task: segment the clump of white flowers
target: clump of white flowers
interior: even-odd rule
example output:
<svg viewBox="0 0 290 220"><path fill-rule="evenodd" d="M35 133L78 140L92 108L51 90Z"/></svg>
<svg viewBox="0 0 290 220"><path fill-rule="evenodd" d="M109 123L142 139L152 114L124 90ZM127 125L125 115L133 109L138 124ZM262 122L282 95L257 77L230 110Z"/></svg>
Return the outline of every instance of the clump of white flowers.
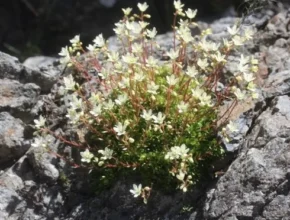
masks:
<svg viewBox="0 0 290 220"><path fill-rule="evenodd" d="M181 185L178 187L181 189L185 192L187 191L189 185L193 184L192 177L193 176L189 174L190 172L191 171L187 170L188 166L187 164L189 163L193 163L194 162L191 154L185 144L180 145L182 146L177 146L171 147L170 151L165 155L165 159L173 161L175 165L179 165L176 168L176 166L171 170L171 174L176 177L180 182L181 180Z"/></svg>
<svg viewBox="0 0 290 220"><path fill-rule="evenodd" d="M239 46L252 39L254 33L252 29L235 25L227 29L228 37L217 43L209 40L210 29L203 30L200 36L192 36L190 28L198 25L194 21L198 10L188 9L184 11L184 5L178 0L174 2L173 47L164 53L170 58L166 61L160 61L154 51L160 47L156 41L157 28L148 29L150 15L146 13L149 6L145 3L138 3L139 14L133 14L132 8L123 9L124 18L115 24L114 32L123 47L117 51L112 51L107 47L107 43L102 34L98 35L91 44L83 48L79 34L71 40L71 46L62 48L60 55L62 63L72 66L79 72L78 78L72 75L64 76L62 89L63 101L67 109L66 118L69 126L73 128L83 141L79 144L76 138L54 135L61 141L73 147L80 147L81 162L83 166L105 171L109 169L130 174L137 172L148 181L157 181L156 185L174 185L184 192L188 191L190 186L198 181L199 167L205 166L207 162L222 155L222 148L215 139L219 130L228 139L228 134L239 131L233 122L228 122L226 114L218 118L218 108L230 99L233 104L226 112L230 113L236 104L250 98L258 98L257 88L255 82L255 74L258 70L258 61L253 56L239 55L237 68L232 77L226 78L223 74L223 70L232 51L238 51ZM142 197L146 203L152 187L142 188L142 184L134 184L130 191L134 197ZM41 116L35 123L35 127L39 132L44 131L47 124L46 120ZM38 136L32 146L44 146L48 143L43 136ZM99 71L97 76L85 71L88 65L93 67ZM90 58L88 63L77 58L84 53ZM101 64L97 58L101 54L104 59ZM219 124L227 124L225 128L218 127ZM79 135L84 129L87 135ZM81 83L80 78L84 79L85 83ZM164 176L164 168L168 174Z"/></svg>

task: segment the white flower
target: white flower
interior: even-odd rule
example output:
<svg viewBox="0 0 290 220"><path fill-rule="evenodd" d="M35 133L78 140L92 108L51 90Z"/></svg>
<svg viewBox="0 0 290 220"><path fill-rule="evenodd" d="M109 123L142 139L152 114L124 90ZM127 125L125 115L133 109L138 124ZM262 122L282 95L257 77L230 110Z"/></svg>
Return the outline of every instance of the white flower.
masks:
<svg viewBox="0 0 290 220"><path fill-rule="evenodd" d="M141 72L137 73L135 73L134 80L138 82L142 82L145 78L145 75Z"/></svg>
<svg viewBox="0 0 290 220"><path fill-rule="evenodd" d="M240 101L245 99L246 95L247 94L243 91L241 91L238 87L234 93L236 96L239 101L240 99Z"/></svg>
<svg viewBox="0 0 290 220"><path fill-rule="evenodd" d="M188 155L189 150L186 146L185 144L180 145L182 146L177 146L171 147L170 151L165 155L165 159L173 160L178 159L184 159L189 156Z"/></svg>
<svg viewBox="0 0 290 220"><path fill-rule="evenodd" d="M128 33L127 31L127 35L130 35L131 39L131 40L136 39L137 35L141 34L141 32L143 28L142 27L147 23L142 23L132 22L126 21L125 25L127 29L130 32Z"/></svg>
<svg viewBox="0 0 290 220"><path fill-rule="evenodd" d="M178 23L179 25L179 29L186 28L188 28L189 24L189 22L186 18L186 20L180 19Z"/></svg>
<svg viewBox="0 0 290 220"><path fill-rule="evenodd" d="M86 48L90 51L92 52L96 50L96 47L93 45L89 44Z"/></svg>
<svg viewBox="0 0 290 220"><path fill-rule="evenodd" d="M64 47L60 50L62 51L58 54L62 57L60 60L60 61L62 64L66 64L70 62L71 59L70 54L68 50L68 47Z"/></svg>
<svg viewBox="0 0 290 220"><path fill-rule="evenodd" d="M178 81L178 77L177 79L172 73L170 76L166 76L167 83L171 86L175 85Z"/></svg>
<svg viewBox="0 0 290 220"><path fill-rule="evenodd" d="M178 174L176 176L177 179L181 181L183 181L185 177L185 173L180 170Z"/></svg>
<svg viewBox="0 0 290 220"><path fill-rule="evenodd" d="M42 136L38 136L34 139L34 143L31 144L32 147L44 147L42 148L48 147L49 144L54 144L52 143L56 140L55 139L52 135L47 134L49 135Z"/></svg>
<svg viewBox="0 0 290 220"><path fill-rule="evenodd" d="M228 27L227 28L228 33L232 35L236 35L237 34L239 30L237 26L238 25L234 25L232 28Z"/></svg>
<svg viewBox="0 0 290 220"><path fill-rule="evenodd" d="M103 108L106 110L112 110L113 109L115 105L113 101L110 99L108 101L103 103Z"/></svg>
<svg viewBox="0 0 290 220"><path fill-rule="evenodd" d="M97 35L93 41L94 42L96 47L103 47L105 45L105 41L102 34L99 34L98 37Z"/></svg>
<svg viewBox="0 0 290 220"><path fill-rule="evenodd" d="M119 53L117 52L113 52L115 51L108 53L108 60L111 62L117 62L119 59Z"/></svg>
<svg viewBox="0 0 290 220"><path fill-rule="evenodd" d="M208 51L209 49L208 50L209 46L209 42L205 39L207 38L203 38L199 43L199 45L204 51Z"/></svg>
<svg viewBox="0 0 290 220"><path fill-rule="evenodd" d="M141 12L145 12L149 6L148 5L145 1L143 4L139 3L138 2L137 6Z"/></svg>
<svg viewBox="0 0 290 220"><path fill-rule="evenodd" d="M183 158L187 157L187 152L188 154L189 150L186 146L187 145L183 144L179 147L179 154L181 158Z"/></svg>
<svg viewBox="0 0 290 220"><path fill-rule="evenodd" d="M197 88L191 90L192 92L192 96L193 94L194 98L200 99L198 98L201 97L204 92L205 91L201 88L199 87L195 87Z"/></svg>
<svg viewBox="0 0 290 220"><path fill-rule="evenodd" d="M242 73L247 73L249 70L249 66L247 65L243 65L239 64L238 67L238 71Z"/></svg>
<svg viewBox="0 0 290 220"><path fill-rule="evenodd" d="M153 57L154 56L149 56L146 62L147 62L146 65L146 66L151 67L156 67L158 63L158 60Z"/></svg>
<svg viewBox="0 0 290 220"><path fill-rule="evenodd" d="M118 84L121 89L128 88L130 84L130 79L126 77L123 77L122 79Z"/></svg>
<svg viewBox="0 0 290 220"><path fill-rule="evenodd" d="M127 140L131 143L134 143L135 142L134 138L131 138L131 137Z"/></svg>
<svg viewBox="0 0 290 220"><path fill-rule="evenodd" d="M239 60L240 65L245 65L250 61L250 57L246 56L245 57L242 53Z"/></svg>
<svg viewBox="0 0 290 220"><path fill-rule="evenodd" d="M103 155L101 158L101 160L107 160L111 159L113 154L113 150L110 149L106 147L104 150L99 150L98 152Z"/></svg>
<svg viewBox="0 0 290 220"><path fill-rule="evenodd" d="M217 51L217 52L214 56L214 57L218 63L225 62L226 62L225 57L225 55L223 55L219 52L221 51Z"/></svg>
<svg viewBox="0 0 290 220"><path fill-rule="evenodd" d="M232 40L235 46L242 46L244 42L244 41L241 37L236 35L237 36L234 36Z"/></svg>
<svg viewBox="0 0 290 220"><path fill-rule="evenodd" d="M131 22L127 20L125 24L126 28L131 31L133 31L136 27L136 23L132 22Z"/></svg>
<svg viewBox="0 0 290 220"><path fill-rule="evenodd" d="M191 32L189 28L185 26L186 27L181 26L178 30L177 32L179 36L185 43L189 43L195 39L192 36Z"/></svg>
<svg viewBox="0 0 290 220"><path fill-rule="evenodd" d="M207 60L205 59L201 59L199 58L197 62L197 64L201 69L205 70L207 68L208 64Z"/></svg>
<svg viewBox="0 0 290 220"><path fill-rule="evenodd" d="M252 65L258 65L258 61L259 63L258 59L255 59L252 55L251 60L252 61L250 61Z"/></svg>
<svg viewBox="0 0 290 220"><path fill-rule="evenodd" d="M180 104L177 105L178 111L180 113L186 112L188 110L189 104L184 102L185 101L181 101Z"/></svg>
<svg viewBox="0 0 290 220"><path fill-rule="evenodd" d="M94 156L87 148L85 151L80 153L81 157L82 157L81 161L86 163L90 163L92 159Z"/></svg>
<svg viewBox="0 0 290 220"><path fill-rule="evenodd" d="M186 14L189 19L191 19L195 18L196 14L197 14L197 10L193 10L189 8L187 11L185 11Z"/></svg>
<svg viewBox="0 0 290 220"><path fill-rule="evenodd" d="M259 94L257 92L253 92L251 95L253 99L258 99L259 98Z"/></svg>
<svg viewBox="0 0 290 220"><path fill-rule="evenodd" d="M98 105L100 102L101 98L99 93L94 93L94 92L90 95L92 96L88 99L93 106Z"/></svg>
<svg viewBox="0 0 290 220"><path fill-rule="evenodd" d="M179 54L179 52L174 50L174 49L171 48L169 52L166 53L166 55L170 57L171 60L176 60L174 59L178 58Z"/></svg>
<svg viewBox="0 0 290 220"><path fill-rule="evenodd" d="M259 69L259 67L257 66L252 66L250 70L255 73L257 73Z"/></svg>
<svg viewBox="0 0 290 220"><path fill-rule="evenodd" d="M136 54L141 53L142 53L143 49L141 44L137 43L133 43L132 46L132 52L134 53L138 53Z"/></svg>
<svg viewBox="0 0 290 220"><path fill-rule="evenodd" d="M126 133L126 129L128 125L128 124L125 123L123 124L119 122L118 121L117 126L116 124L114 128L113 128L115 132L116 132L118 136L124 135Z"/></svg>
<svg viewBox="0 0 290 220"><path fill-rule="evenodd" d="M77 84L76 83L74 80L72 75L68 75L68 76L63 78L65 89L68 90L74 91Z"/></svg>
<svg viewBox="0 0 290 220"><path fill-rule="evenodd" d="M153 120L152 119L152 115L153 117L152 111L150 108L148 111L144 110L143 111L141 115L141 117L147 121Z"/></svg>
<svg viewBox="0 0 290 220"><path fill-rule="evenodd" d="M198 72L195 66L188 66L186 72L186 74L190 77L194 78L198 73Z"/></svg>
<svg viewBox="0 0 290 220"><path fill-rule="evenodd" d="M147 36L151 39L155 38L156 34L157 36L157 31L155 27L151 30L147 30L146 32Z"/></svg>
<svg viewBox="0 0 290 220"><path fill-rule="evenodd" d="M131 194L132 193L135 198L141 195L142 193L142 186L140 183L138 186L135 184L133 184L133 189L130 190Z"/></svg>
<svg viewBox="0 0 290 220"><path fill-rule="evenodd" d="M217 51L219 48L220 44L216 44L215 42L210 42L210 45L209 50L213 51Z"/></svg>
<svg viewBox="0 0 290 220"><path fill-rule="evenodd" d="M250 82L254 80L255 80L255 78L253 74L251 73L244 73L243 76L246 82Z"/></svg>
<svg viewBox="0 0 290 220"><path fill-rule="evenodd" d="M207 36L207 35L211 35L212 33L212 29L210 28L208 28L202 31L202 35Z"/></svg>
<svg viewBox="0 0 290 220"><path fill-rule="evenodd" d="M115 102L117 105L122 105L126 103L128 99L128 95L126 94L120 94L122 95L118 95L117 100L116 98Z"/></svg>
<svg viewBox="0 0 290 220"><path fill-rule="evenodd" d="M133 8L125 8L127 9L122 9L122 10L125 16L126 15L127 16L131 13L132 9Z"/></svg>
<svg viewBox="0 0 290 220"><path fill-rule="evenodd" d="M162 124L166 116L164 115L160 112L158 112L157 116L153 115L152 116L153 121L154 119L154 123L158 124Z"/></svg>
<svg viewBox="0 0 290 220"><path fill-rule="evenodd" d="M223 43L226 48L230 48L231 46L231 44L227 39L223 38Z"/></svg>
<svg viewBox="0 0 290 220"><path fill-rule="evenodd" d="M213 106L212 102L211 101L211 96L206 94L207 93L201 93L203 94L199 97L200 103L198 103L202 106Z"/></svg>
<svg viewBox="0 0 290 220"><path fill-rule="evenodd" d="M136 57L132 54L131 53L127 53L127 54L122 56L122 59L125 63L130 64L134 64L138 61L138 57Z"/></svg>
<svg viewBox="0 0 290 220"><path fill-rule="evenodd" d="M148 22L140 21L138 22L141 28L141 29L145 29L149 24Z"/></svg>
<svg viewBox="0 0 290 220"><path fill-rule="evenodd" d="M80 120L81 116L83 116L84 113L82 112L78 112L74 109L72 108L70 108L66 111L69 113L65 116L70 119L69 123L72 124L78 124L79 120Z"/></svg>
<svg viewBox="0 0 290 220"><path fill-rule="evenodd" d="M33 147L46 147L47 145L46 140L41 136L37 136L39 137L34 138L34 142L30 145Z"/></svg>
<svg viewBox="0 0 290 220"><path fill-rule="evenodd" d="M182 13L182 8L184 7L184 3L183 5L180 0L175 0L174 2L174 6L177 11L181 11Z"/></svg>
<svg viewBox="0 0 290 220"><path fill-rule="evenodd" d="M45 127L46 120L41 114L38 120L36 119L34 120L35 126L38 130L39 129L43 127Z"/></svg>
<svg viewBox="0 0 290 220"><path fill-rule="evenodd" d="M200 100L200 103L198 103L202 106L211 106L213 105L211 101L211 96L206 93L202 88L197 87L194 89L192 89L192 93L193 97Z"/></svg>
<svg viewBox="0 0 290 220"><path fill-rule="evenodd" d="M244 36L246 40L249 40L253 38L254 32L252 28L247 28L244 33Z"/></svg>
<svg viewBox="0 0 290 220"><path fill-rule="evenodd" d="M229 122L226 127L227 127L227 129L231 132L236 132L240 130L238 129L236 124L232 121L229 121Z"/></svg>
<svg viewBox="0 0 290 220"><path fill-rule="evenodd" d="M77 95L73 94L69 97L71 97L71 101L69 103L71 107L71 108L76 110L78 109L82 109L83 105L83 103L82 99L78 98Z"/></svg>
<svg viewBox="0 0 290 220"><path fill-rule="evenodd" d="M157 85L152 81L151 80L149 84L147 84L147 92L152 94L155 95L157 94L157 90L159 89L159 85Z"/></svg>
<svg viewBox="0 0 290 220"><path fill-rule="evenodd" d="M256 84L252 81L250 82L249 82L247 86L247 90L252 91L250 92L255 92L256 90Z"/></svg>
<svg viewBox="0 0 290 220"><path fill-rule="evenodd" d="M102 110L101 105L96 105L98 106L94 106L93 110L90 111L90 113L96 117L100 115L102 112Z"/></svg>
<svg viewBox="0 0 290 220"><path fill-rule="evenodd" d="M187 184L185 182L181 184L180 187L180 188L184 193L187 192Z"/></svg>
<svg viewBox="0 0 290 220"><path fill-rule="evenodd" d="M70 41L74 47L75 46L78 45L80 42L80 35L77 35L72 39Z"/></svg>
<svg viewBox="0 0 290 220"><path fill-rule="evenodd" d="M113 29L116 35L123 35L125 33L126 29L126 25L123 23L119 23L121 22L115 24L116 28Z"/></svg>
<svg viewBox="0 0 290 220"><path fill-rule="evenodd" d="M207 41L206 38L203 38L199 43L200 46L203 50L208 52L209 51L217 51L220 45L221 44L215 44L217 43Z"/></svg>

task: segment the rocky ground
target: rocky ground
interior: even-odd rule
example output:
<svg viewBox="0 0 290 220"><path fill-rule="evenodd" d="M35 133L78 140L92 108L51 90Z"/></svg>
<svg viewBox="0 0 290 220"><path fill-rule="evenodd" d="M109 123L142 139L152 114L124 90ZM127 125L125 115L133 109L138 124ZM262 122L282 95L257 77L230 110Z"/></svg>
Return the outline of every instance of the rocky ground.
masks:
<svg viewBox="0 0 290 220"><path fill-rule="evenodd" d="M286 220L290 218L290 99L290 10L281 5L278 7L265 8L246 19L244 23L253 24L258 28L254 41L243 48L245 54L254 54L260 58L260 68L258 78L261 89L261 99L256 103L251 103L248 112L238 111L236 117L240 130L235 135L232 142L226 145L228 160L218 164L224 172L218 178L197 187L185 195L181 193L166 195L155 192L147 206L127 193L133 182L129 180L120 180L110 189L97 194L92 194L87 171L73 168L54 155L39 148L30 147L34 140L32 122L41 113L50 116L50 121L54 122L53 126L59 126L59 132L69 132L60 130L64 113L64 107L55 104L55 90L59 85L58 81L64 70L53 57L31 57L21 64L16 58L0 52L0 219L13 220L86 220L109 219L113 220L144 219L234 220ZM200 27L211 27L213 31L212 40L219 41L226 33L226 27L235 23L235 18L229 17L210 23L201 23ZM167 35L157 37L164 47L168 46ZM61 143L55 141L51 147L56 153L62 147ZM229 63L228 69L235 65L234 61ZM111 48L115 46L111 38Z"/></svg>

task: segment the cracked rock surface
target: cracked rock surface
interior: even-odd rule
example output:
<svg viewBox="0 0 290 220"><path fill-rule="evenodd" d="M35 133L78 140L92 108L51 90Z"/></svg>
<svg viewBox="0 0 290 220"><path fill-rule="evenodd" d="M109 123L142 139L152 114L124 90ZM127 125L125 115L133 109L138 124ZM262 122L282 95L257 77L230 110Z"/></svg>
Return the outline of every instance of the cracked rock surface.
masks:
<svg viewBox="0 0 290 220"><path fill-rule="evenodd" d="M256 119L254 126L241 147L242 149L238 157L230 166L226 173L220 178L215 187L209 193L203 210L205 219L238 219L242 218L263 219L281 219L286 216L290 216L289 202L290 196L289 174L290 170L289 164L290 154L289 136L290 132L290 96L278 96L265 103L264 110Z"/></svg>

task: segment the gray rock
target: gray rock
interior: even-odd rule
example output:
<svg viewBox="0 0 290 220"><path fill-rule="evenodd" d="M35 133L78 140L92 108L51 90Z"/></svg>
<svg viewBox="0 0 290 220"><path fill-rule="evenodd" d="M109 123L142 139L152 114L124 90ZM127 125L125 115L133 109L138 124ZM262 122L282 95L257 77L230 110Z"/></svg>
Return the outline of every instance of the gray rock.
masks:
<svg viewBox="0 0 290 220"><path fill-rule="evenodd" d="M23 63L24 66L29 68L32 69L44 69L50 66L53 66L54 63L57 62L58 59L57 58L42 56L36 56L34 57L30 57L26 59Z"/></svg>
<svg viewBox="0 0 290 220"><path fill-rule="evenodd" d="M27 153L28 159L30 163L33 167L35 173L41 180L45 180L49 183L54 183L58 180L59 176L59 172L55 165L57 164L57 157L52 154L47 152L47 150L39 146L40 147L35 147L33 148Z"/></svg>
<svg viewBox="0 0 290 220"><path fill-rule="evenodd" d="M30 208L27 208L21 217L21 219L26 220L47 220L47 217L38 215L39 214L36 214L34 210Z"/></svg>
<svg viewBox="0 0 290 220"><path fill-rule="evenodd" d="M290 54L287 49L288 48L283 48L272 46L270 46L265 54L265 62L267 63L270 74L274 74L287 69L285 68L290 66L290 63L289 58Z"/></svg>
<svg viewBox="0 0 290 220"><path fill-rule="evenodd" d="M288 37L289 35L288 25L290 20L290 14L289 14L285 11L284 11L280 13L271 18L268 23L266 27L266 31L274 35L284 37Z"/></svg>
<svg viewBox="0 0 290 220"><path fill-rule="evenodd" d="M265 208L263 212L263 216L267 219L279 220L280 219L289 219L290 213L290 196L288 195L279 195L273 199ZM289 193L289 190L288 191Z"/></svg>
<svg viewBox="0 0 290 220"><path fill-rule="evenodd" d="M288 163L289 159L287 155L290 155L289 146L290 118L290 98L287 96L280 96L268 103L268 107L256 120L255 125L243 144L241 153L238 157L231 165L225 175L220 178L213 190L208 196L204 209L204 213L205 219L228 219L233 216L238 219L243 218L250 218L281 219L282 215L286 219L290 218L289 205L289 184ZM283 190L276 190L282 186Z"/></svg>
<svg viewBox="0 0 290 220"><path fill-rule="evenodd" d="M228 39L230 36L228 32L227 31L227 27L231 27L236 23L237 19L234 17L228 17L226 18L222 18L216 21L211 24L210 25L211 30L212 28L212 33L213 34L209 35L208 39L213 41L217 43L221 43L223 39L223 38Z"/></svg>
<svg viewBox="0 0 290 220"><path fill-rule="evenodd" d="M289 28L290 14L286 11L285 10L279 13L272 12L272 17L271 15L269 20L268 18L264 25L265 29L261 31L258 37L257 38L257 43L261 45L267 46L271 46L277 39L282 38L289 38L289 33L290 35Z"/></svg>
<svg viewBox="0 0 290 220"><path fill-rule="evenodd" d="M7 54L0 52L0 78L17 79L21 78L23 73L23 68L18 59Z"/></svg>
<svg viewBox="0 0 290 220"><path fill-rule="evenodd" d="M6 111L15 117L19 118L28 123L33 119L34 115L31 115L31 109L36 102L37 98L40 93L40 88L36 85L31 83L23 84L19 83L18 81L6 79L0 79L0 111Z"/></svg>
<svg viewBox="0 0 290 220"><path fill-rule="evenodd" d="M6 187L0 186L0 219L7 220L5 219L12 220L22 219L22 214L24 211L27 204L26 203L15 191L7 189Z"/></svg>
<svg viewBox="0 0 290 220"><path fill-rule="evenodd" d="M263 10L261 10L246 17L244 22L255 26L260 29L261 28L265 25L266 25L270 18L274 16L275 12L273 9L266 8Z"/></svg>
<svg viewBox="0 0 290 220"><path fill-rule="evenodd" d="M64 68L65 67L61 65L57 65L57 61L58 59L51 57L39 56L35 56L37 57L31 57L25 60L23 64L25 67L26 77L25 81L30 82L32 82L40 86L42 91L46 93L50 91L52 87L56 82L58 78L62 72Z"/></svg>
<svg viewBox="0 0 290 220"><path fill-rule="evenodd" d="M17 80L23 84L28 83L33 83L40 86L42 92L49 92L53 85L56 82L64 67L55 65L54 63L56 59L48 57L36 57L28 58L24 63L24 67L18 60L18 59L7 54L0 52L0 79L10 79Z"/></svg>
<svg viewBox="0 0 290 220"><path fill-rule="evenodd" d="M25 188L33 186L34 182L35 176L33 173L33 170L31 166L28 162L27 156L25 155L19 159L14 165L4 171L0 176L0 182L9 189L16 191L19 191L24 189Z"/></svg>
<svg viewBox="0 0 290 220"><path fill-rule="evenodd" d="M273 97L273 96L289 94L290 92L290 70L285 70L275 74L271 74L267 80L266 79L265 84L263 88L263 96L266 97Z"/></svg>
<svg viewBox="0 0 290 220"><path fill-rule="evenodd" d="M237 151L238 150L246 135L252 123L253 119L253 117L252 110L249 111L243 114L236 120L234 120L235 125L236 124L238 131L234 132L229 135L229 142L228 142L223 139L224 141L225 148L228 153L231 152L233 153Z"/></svg>
<svg viewBox="0 0 290 220"><path fill-rule="evenodd" d="M2 164L19 158L29 149L23 144L24 136L24 125L22 121L11 116L9 113L5 112L1 112L0 115L0 164Z"/></svg>
<svg viewBox="0 0 290 220"><path fill-rule="evenodd" d="M18 190L22 190L24 188L24 184L21 177L20 177L14 173L12 169L10 169L3 174L0 177L1 184L9 189L17 191Z"/></svg>

